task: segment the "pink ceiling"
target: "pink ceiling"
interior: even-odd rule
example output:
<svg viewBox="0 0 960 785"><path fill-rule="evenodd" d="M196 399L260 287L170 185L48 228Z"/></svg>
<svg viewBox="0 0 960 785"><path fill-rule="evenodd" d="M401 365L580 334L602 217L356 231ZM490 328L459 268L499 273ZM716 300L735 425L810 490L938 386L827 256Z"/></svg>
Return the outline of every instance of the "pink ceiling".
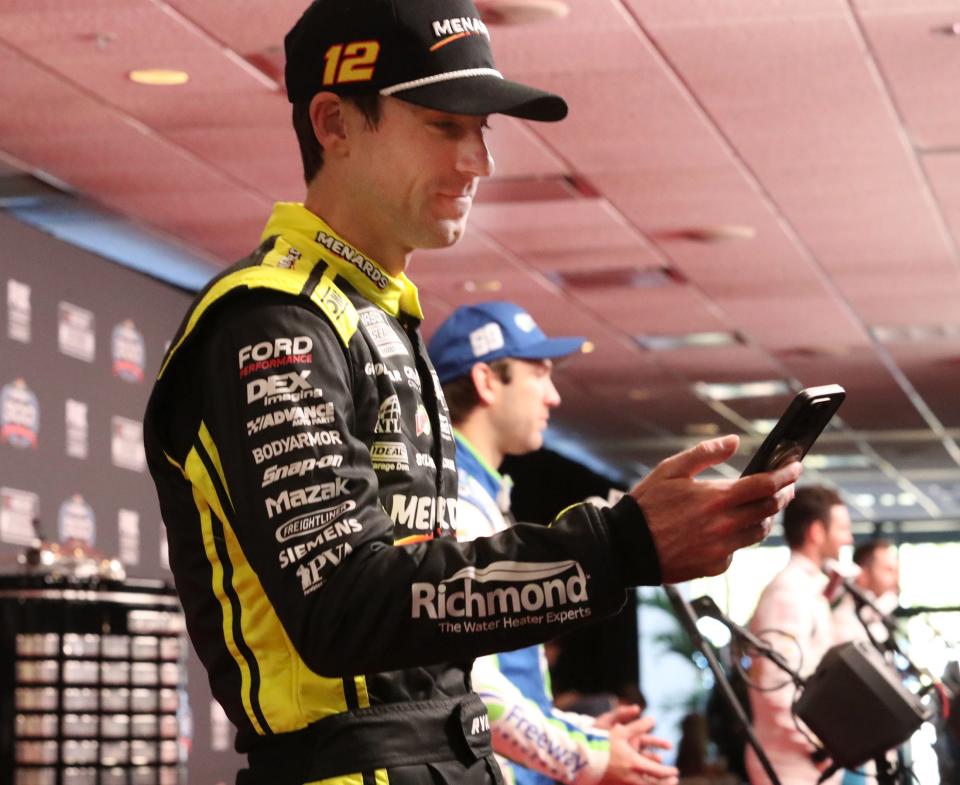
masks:
<svg viewBox="0 0 960 785"><path fill-rule="evenodd" d="M411 269L428 312L427 333L457 305L496 297L521 301L550 333L586 335L596 347L556 371L565 403L554 419L592 451L629 472L655 461L708 427L737 431L744 418L775 417L786 399L734 400L713 407L692 392L694 383L778 379L795 386L839 381L851 393L842 413L854 450L857 432L911 434L917 448L900 454L928 456L903 471L956 470L937 427L960 428L960 348L952 337L918 343L878 344L870 327L960 325L960 106L955 99L960 63L960 38L936 32L960 20L960 2L947 0L573 0L566 18L523 27L491 27L500 70L566 95L572 112L564 123L540 125L494 116L488 138L497 163L495 176L479 195L467 236L454 248L415 254ZM9 0L0 6L0 153L140 223L228 262L253 248L272 200L301 198L303 185L282 82L282 39L306 0ZM737 332L743 344L654 352L641 349L633 338L708 331ZM131 83L126 72L139 67L180 68L192 77L181 87L153 88ZM604 272L670 270L656 286L602 284Z"/></svg>

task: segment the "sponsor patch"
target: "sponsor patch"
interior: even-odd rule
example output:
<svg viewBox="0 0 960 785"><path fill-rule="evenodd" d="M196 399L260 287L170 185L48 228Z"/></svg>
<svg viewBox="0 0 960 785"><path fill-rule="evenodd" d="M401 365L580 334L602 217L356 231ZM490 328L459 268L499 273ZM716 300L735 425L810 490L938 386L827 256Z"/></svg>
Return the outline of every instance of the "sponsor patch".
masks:
<svg viewBox="0 0 960 785"><path fill-rule="evenodd" d="M441 630L445 632L471 632L521 626L528 624L559 624L576 619L588 618L591 614L586 577L580 564L574 560L544 563L507 561L495 562L483 568L472 566L465 567L439 583L417 582L411 585L412 618L426 618L441 621Z"/></svg>
<svg viewBox="0 0 960 785"><path fill-rule="evenodd" d="M390 368L383 363L379 362L375 363L370 362L365 364L365 373L369 376L385 376L395 383L400 383L402 378L398 370Z"/></svg>
<svg viewBox="0 0 960 785"><path fill-rule="evenodd" d="M282 491L275 499L269 497L264 500L268 518L272 518L277 514L301 507L337 498L347 492L347 479L338 477L333 481L311 485L300 489Z"/></svg>
<svg viewBox="0 0 960 785"><path fill-rule="evenodd" d="M418 392L422 392L421 382L419 374L416 369L409 366L404 366L404 373L406 377L408 385Z"/></svg>
<svg viewBox="0 0 960 785"><path fill-rule="evenodd" d="M375 471L408 471L410 467L406 445L402 443L386 442L373 442L370 453L372 466Z"/></svg>
<svg viewBox="0 0 960 785"><path fill-rule="evenodd" d="M398 434L402 431L400 430L401 410L398 395L394 394L385 399L381 404L379 408L378 419L374 432L380 434Z"/></svg>
<svg viewBox="0 0 960 785"><path fill-rule="evenodd" d="M359 270L379 289L385 289L388 283L388 276L373 262L351 246L341 240L322 231L317 231L316 242L347 261Z"/></svg>
<svg viewBox="0 0 960 785"><path fill-rule="evenodd" d="M360 320L370 339L376 347L381 357L386 358L394 356L409 356L410 354L406 346L389 322L385 314L377 308L368 308L360 311Z"/></svg>
<svg viewBox="0 0 960 785"><path fill-rule="evenodd" d="M439 416L440 429L442 438L449 441L453 441L453 435L449 420L442 412Z"/></svg>
<svg viewBox="0 0 960 785"><path fill-rule="evenodd" d="M320 529L356 508L356 502L352 500L347 500L337 505L299 516L284 523L276 530L275 536L279 543L284 543L296 538L306 536Z"/></svg>
<svg viewBox="0 0 960 785"><path fill-rule="evenodd" d="M342 437L340 432L336 430L312 430L301 433L294 434L271 441L252 450L252 455L257 465L269 460L297 450L322 446L342 445Z"/></svg>
<svg viewBox="0 0 960 785"><path fill-rule="evenodd" d="M348 518L333 522L323 527L315 537L304 542L284 548L279 555L280 568L283 569L302 560L306 556L321 546L362 531L362 526L356 518Z"/></svg>
<svg viewBox="0 0 960 785"><path fill-rule="evenodd" d="M431 427L428 413L425 407L421 404L419 404L415 413L415 423L416 435L418 436L431 434Z"/></svg>
<svg viewBox="0 0 960 785"><path fill-rule="evenodd" d="M398 494L393 494L392 499L392 505L389 514L395 525L418 531L432 531L438 528L455 530L456 516L456 499L441 497Z"/></svg>
<svg viewBox="0 0 960 785"><path fill-rule="evenodd" d="M324 568L337 566L347 556L353 551L349 543L340 543L325 551L297 569L296 574L301 580L301 584L304 595L309 594L322 586L325 579Z"/></svg>
<svg viewBox="0 0 960 785"><path fill-rule="evenodd" d="M301 370L254 379L247 383L247 404L262 401L265 406L283 402L298 402L303 399L322 397L322 389L310 386L308 379L311 374L311 370Z"/></svg>
<svg viewBox="0 0 960 785"><path fill-rule="evenodd" d="M248 436L253 435L267 429L283 424L288 424L292 427L310 427L333 424L334 418L334 405L332 401L324 404L310 405L297 405L261 415L246 423Z"/></svg>
<svg viewBox="0 0 960 785"><path fill-rule="evenodd" d="M276 465L267 467L264 472L261 487L266 487L279 480L289 477L302 477L308 473L318 469L338 467L342 465L343 456L338 454L329 454L318 457L311 457L282 466Z"/></svg>
<svg viewBox="0 0 960 785"><path fill-rule="evenodd" d="M266 370L272 370L286 366L310 363L312 359L313 342L311 336L302 335L289 337L280 337L273 340L260 342L242 347L237 354L241 379L255 372Z"/></svg>

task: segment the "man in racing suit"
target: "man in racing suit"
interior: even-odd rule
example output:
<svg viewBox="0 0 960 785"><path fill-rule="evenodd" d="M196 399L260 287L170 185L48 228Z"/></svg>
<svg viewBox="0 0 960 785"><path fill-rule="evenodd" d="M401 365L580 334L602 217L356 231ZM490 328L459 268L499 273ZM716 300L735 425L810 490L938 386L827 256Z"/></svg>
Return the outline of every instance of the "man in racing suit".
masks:
<svg viewBox="0 0 960 785"><path fill-rule="evenodd" d="M404 273L413 249L451 245L462 235L479 178L493 171L484 138L487 114L501 112L534 119L559 120L567 110L561 98L506 80L495 71L486 28L470 0L316 0L286 37L286 85L308 185L304 204L277 204L255 253L214 279L192 304L164 360L145 417L145 446L168 535L170 562L193 643L208 673L213 694L237 728L237 748L249 756L239 783L489 783L497 778L483 703L470 690L470 664L478 655L539 642L620 608L626 587L723 571L733 551L765 536L771 516L785 503L799 474L799 465L739 482L699 483L693 475L733 454L737 439L713 440L667 460L613 509L576 508L548 528L519 526L494 538L459 545L453 535L456 488L453 441L446 409L418 331L422 315L416 289ZM685 533L695 525L701 536L697 545Z"/></svg>
<svg viewBox="0 0 960 785"><path fill-rule="evenodd" d="M551 377L552 362L582 348L584 338L547 338L527 311L509 302L487 302L457 308L436 331L427 345L450 409L457 446L458 490L457 538L463 541L495 535L516 524L510 512L511 482L496 470L507 454L523 454L541 448L550 410L561 402ZM648 736L654 720L639 717L639 707L620 707L599 718L561 711L554 708L543 644L478 658L473 669L473 687L489 708L493 748L500 758L505 779L518 785L548 785L554 781L570 785L614 784L641 781L676 782L677 771L640 752L637 747L669 747L668 743Z"/></svg>

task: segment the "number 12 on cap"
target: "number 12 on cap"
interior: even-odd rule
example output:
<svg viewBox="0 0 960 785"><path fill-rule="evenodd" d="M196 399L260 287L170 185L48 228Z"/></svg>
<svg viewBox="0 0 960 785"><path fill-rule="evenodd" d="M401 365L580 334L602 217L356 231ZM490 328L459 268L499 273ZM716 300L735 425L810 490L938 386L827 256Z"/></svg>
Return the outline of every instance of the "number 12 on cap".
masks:
<svg viewBox="0 0 960 785"><path fill-rule="evenodd" d="M380 52L380 45L378 41L370 40L341 44L331 45L324 56L325 64L323 75L323 84L327 86L338 84L371 80L374 72L374 67Z"/></svg>

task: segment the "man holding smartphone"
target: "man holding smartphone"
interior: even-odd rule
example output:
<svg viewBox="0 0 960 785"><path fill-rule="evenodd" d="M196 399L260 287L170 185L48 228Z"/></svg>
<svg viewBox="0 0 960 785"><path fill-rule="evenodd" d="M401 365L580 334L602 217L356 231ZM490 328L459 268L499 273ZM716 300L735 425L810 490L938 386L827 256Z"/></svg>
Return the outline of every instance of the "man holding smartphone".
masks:
<svg viewBox="0 0 960 785"><path fill-rule="evenodd" d="M518 526L494 537L461 544L454 539L457 484L448 414L418 329L423 316L416 288L405 273L414 249L447 247L462 237L479 180L493 173L485 138L488 115L498 112L541 121L560 120L568 109L562 98L506 79L494 67L488 29L469 0L316 0L286 37L286 83L307 184L304 202L276 204L255 252L214 279L194 301L165 357L144 420L145 447L168 535L170 563L194 646L209 675L212 692L238 730L236 748L250 758L241 785L431 784L440 781L476 785L496 781L486 711L469 686L473 657L543 641L620 609L628 587L723 572L736 549L762 540L801 472L798 463L740 480L698 481L694 476L734 454L737 437L712 440L665 460L612 509L578 507L563 514L551 528Z"/></svg>

